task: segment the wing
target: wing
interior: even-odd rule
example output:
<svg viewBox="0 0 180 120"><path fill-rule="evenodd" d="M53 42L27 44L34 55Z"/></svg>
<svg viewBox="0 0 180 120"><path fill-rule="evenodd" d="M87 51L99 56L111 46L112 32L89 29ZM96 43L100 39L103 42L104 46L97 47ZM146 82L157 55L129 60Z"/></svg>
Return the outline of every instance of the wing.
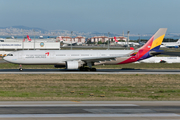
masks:
<svg viewBox="0 0 180 120"><path fill-rule="evenodd" d="M81 61L90 62L95 62L108 61L116 61L117 56L111 57L113 56L108 56L110 57L99 57L87 58L81 59Z"/></svg>
<svg viewBox="0 0 180 120"><path fill-rule="evenodd" d="M123 57L127 57L127 55L123 55L121 56L107 56L101 57L103 56L99 57L90 57L86 58L74 59L70 59L72 60L68 59L68 61L71 60L69 61L74 60L78 60L86 62L96 62L109 61L116 61L116 58Z"/></svg>

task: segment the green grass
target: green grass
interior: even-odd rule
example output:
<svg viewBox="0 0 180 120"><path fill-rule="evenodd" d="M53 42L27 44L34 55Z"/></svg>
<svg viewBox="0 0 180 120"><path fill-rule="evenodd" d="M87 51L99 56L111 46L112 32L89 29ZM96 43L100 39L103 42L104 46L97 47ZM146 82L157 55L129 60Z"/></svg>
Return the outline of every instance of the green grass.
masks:
<svg viewBox="0 0 180 120"><path fill-rule="evenodd" d="M0 77L1 78L0 83L0 100L180 100L180 75L143 75L139 74L138 76L136 75L85 75L77 74L79 75L71 74L67 74L69 75L64 74L60 75L55 74L45 75L25 75L1 74ZM95 96L89 96L92 92ZM101 95L105 95L105 97L100 97ZM75 93L71 93L72 90ZM83 94L81 95L81 91Z"/></svg>

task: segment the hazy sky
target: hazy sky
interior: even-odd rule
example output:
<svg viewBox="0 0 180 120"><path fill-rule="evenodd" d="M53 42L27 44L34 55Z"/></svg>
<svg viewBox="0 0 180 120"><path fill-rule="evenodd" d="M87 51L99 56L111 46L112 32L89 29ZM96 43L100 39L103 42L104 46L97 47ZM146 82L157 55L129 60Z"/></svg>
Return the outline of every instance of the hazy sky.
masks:
<svg viewBox="0 0 180 120"><path fill-rule="evenodd" d="M173 32L180 32L180 0L0 0L0 27L5 27L18 25L22 25L30 27L36 27L43 28L48 30L57 29L76 31L95 32L93 31L102 32L111 32L122 33L123 29L125 32L130 29L130 33L141 33L139 34L148 33L152 33L156 32L159 28L164 27L168 27L168 33Z"/></svg>

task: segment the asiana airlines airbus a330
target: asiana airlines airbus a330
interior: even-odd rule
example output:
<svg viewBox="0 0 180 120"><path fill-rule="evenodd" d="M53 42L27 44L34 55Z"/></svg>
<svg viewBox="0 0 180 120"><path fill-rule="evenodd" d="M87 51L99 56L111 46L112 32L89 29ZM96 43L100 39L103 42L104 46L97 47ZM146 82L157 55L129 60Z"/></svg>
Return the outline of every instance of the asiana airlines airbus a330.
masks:
<svg viewBox="0 0 180 120"><path fill-rule="evenodd" d="M15 51L9 54L5 57L3 59L11 63L17 64L21 65L20 66L19 70L22 71L22 65L54 65L54 67L59 68L64 67L67 69L75 69L92 71L96 71L96 69L91 66L106 64L104 65L112 65L125 64L134 62L146 59L155 55L160 54L160 50L159 49L164 37L167 30L167 28L160 28L148 41L147 43L142 46L142 47L135 50L31 50ZM89 67L84 67L87 66Z"/></svg>

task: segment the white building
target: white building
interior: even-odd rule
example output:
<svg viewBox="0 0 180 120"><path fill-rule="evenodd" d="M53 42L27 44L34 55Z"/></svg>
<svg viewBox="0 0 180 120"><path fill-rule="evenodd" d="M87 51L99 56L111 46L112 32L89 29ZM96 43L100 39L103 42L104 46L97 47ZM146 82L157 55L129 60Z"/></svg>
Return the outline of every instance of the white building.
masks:
<svg viewBox="0 0 180 120"><path fill-rule="evenodd" d="M60 48L60 43L58 42L44 42L46 41L41 42L43 41L39 42L37 40L37 43L36 41L34 45L34 42L0 42L0 56L5 56L9 53L13 51L20 50L34 50L32 49L41 50L59 50Z"/></svg>
<svg viewBox="0 0 180 120"><path fill-rule="evenodd" d="M117 35L116 39L119 40L127 41L127 38L126 37L118 36ZM115 41L114 37L110 37L108 38L112 41Z"/></svg>
<svg viewBox="0 0 180 120"><path fill-rule="evenodd" d="M95 42L96 43L100 41L103 43L107 41L108 41L108 37L104 36L96 36L91 38L91 42ZM127 41L127 38L125 37L119 36L115 38L118 40L122 40ZM115 41L114 37L109 37L109 40L113 42Z"/></svg>
<svg viewBox="0 0 180 120"><path fill-rule="evenodd" d="M96 36L91 38L91 42L96 43L100 41L103 43L107 41L108 41L108 37L104 36Z"/></svg>
<svg viewBox="0 0 180 120"><path fill-rule="evenodd" d="M77 42L85 43L85 37L79 36L77 37L76 38L75 36L74 41Z"/></svg>
<svg viewBox="0 0 180 120"><path fill-rule="evenodd" d="M62 41L66 41L70 42L72 39L72 42L78 42L85 43L85 37L80 36L73 38L72 38L68 36L62 36L60 37L64 40ZM55 39L59 41L59 37L58 37Z"/></svg>

